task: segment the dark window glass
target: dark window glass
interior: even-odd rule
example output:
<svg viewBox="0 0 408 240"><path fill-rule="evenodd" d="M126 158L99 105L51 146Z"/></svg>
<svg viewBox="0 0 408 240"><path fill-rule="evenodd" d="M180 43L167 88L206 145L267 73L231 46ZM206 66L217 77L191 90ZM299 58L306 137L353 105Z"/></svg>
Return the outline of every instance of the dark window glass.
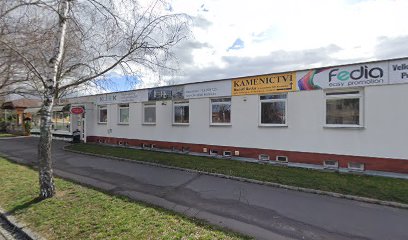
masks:
<svg viewBox="0 0 408 240"><path fill-rule="evenodd" d="M182 105L178 106L176 105L174 108L174 123L189 123L189 106Z"/></svg>
<svg viewBox="0 0 408 240"><path fill-rule="evenodd" d="M155 123L156 121L156 109L155 105L149 105L144 107L144 122L147 123Z"/></svg>
<svg viewBox="0 0 408 240"><path fill-rule="evenodd" d="M286 124L286 106L285 108L286 102L284 101L275 101L271 102L261 102L261 124Z"/></svg>
<svg viewBox="0 0 408 240"><path fill-rule="evenodd" d="M231 99L229 98L224 98L222 99L212 99L211 102L211 109L212 113L211 117L212 123L230 123L231 121Z"/></svg>
<svg viewBox="0 0 408 240"><path fill-rule="evenodd" d="M106 107L101 107L99 110L99 122L104 123L108 122L107 121L107 111Z"/></svg>
<svg viewBox="0 0 408 240"><path fill-rule="evenodd" d="M326 124L331 124L360 125L360 98L348 98L346 99L326 99Z"/></svg>
<svg viewBox="0 0 408 240"><path fill-rule="evenodd" d="M121 107L119 110L119 122L122 123L129 123L129 107Z"/></svg>

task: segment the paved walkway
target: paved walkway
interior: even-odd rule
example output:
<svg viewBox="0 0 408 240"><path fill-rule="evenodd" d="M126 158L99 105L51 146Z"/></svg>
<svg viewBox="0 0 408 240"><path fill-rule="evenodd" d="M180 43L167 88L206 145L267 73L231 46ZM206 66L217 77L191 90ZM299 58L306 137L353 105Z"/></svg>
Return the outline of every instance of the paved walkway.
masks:
<svg viewBox="0 0 408 240"><path fill-rule="evenodd" d="M56 174L118 194L126 195L136 200L144 201L206 220L211 223L227 227L236 231L253 236L259 239L382 239L404 240L408 239L408 210L394 208L319 195L293 191L199 174L176 170L83 155L63 151L62 146L67 143L55 140L53 149L54 165ZM17 139L0 140L0 152L12 156L15 161L21 161L25 163L32 163L36 161L38 138L21 138Z"/></svg>

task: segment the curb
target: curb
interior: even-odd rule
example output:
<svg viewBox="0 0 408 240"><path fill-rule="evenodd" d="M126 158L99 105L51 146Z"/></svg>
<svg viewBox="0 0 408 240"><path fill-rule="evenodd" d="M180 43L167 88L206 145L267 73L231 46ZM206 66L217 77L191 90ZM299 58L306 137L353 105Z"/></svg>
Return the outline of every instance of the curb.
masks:
<svg viewBox="0 0 408 240"><path fill-rule="evenodd" d="M319 190L307 188L293 186L270 182L263 181L239 177L216 173L213 173L197 170L171 166L155 163L141 161L111 156L107 156L99 154L89 153L68 149L64 145L63 150L66 151L86 155L99 157L127 162L147 165L177 170L206 175L239 181L244 182L251 183L285 189L303 192L329 196L339 198L358 201L367 203L374 204L405 209L408 209L408 204L398 203L399 202L386 201L370 198L338 193Z"/></svg>
<svg viewBox="0 0 408 240"><path fill-rule="evenodd" d="M27 138L31 136L15 136L13 137L1 137L0 140L5 140L14 139L23 138Z"/></svg>
<svg viewBox="0 0 408 240"><path fill-rule="evenodd" d="M45 240L45 238L44 238L38 234L27 227L27 225L19 221L13 216L8 214L5 210L0 207L0 218L2 218L8 224L12 226L18 233L20 235L25 239L34 240Z"/></svg>

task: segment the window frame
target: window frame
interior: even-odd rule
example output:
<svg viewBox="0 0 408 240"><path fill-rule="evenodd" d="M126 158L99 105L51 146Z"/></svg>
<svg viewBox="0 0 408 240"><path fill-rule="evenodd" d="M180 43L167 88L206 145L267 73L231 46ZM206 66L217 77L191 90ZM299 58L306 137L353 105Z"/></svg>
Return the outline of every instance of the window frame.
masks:
<svg viewBox="0 0 408 240"><path fill-rule="evenodd" d="M51 118L52 126L52 130L57 132L70 132L72 131L71 126L71 116L69 112L67 111L52 111ZM62 126L62 128L57 127L59 126ZM68 119L66 120L66 115ZM67 128L66 126L68 125L69 127Z"/></svg>
<svg viewBox="0 0 408 240"><path fill-rule="evenodd" d="M106 105L98 105L98 111L97 115L98 114L97 118L98 124L107 124L108 122L108 106ZM102 122L100 121L101 119L101 115L100 113L102 109L105 109L106 111L106 122Z"/></svg>
<svg viewBox="0 0 408 240"><path fill-rule="evenodd" d="M121 104L116 105L118 106L118 123L116 124L121 125L129 125L130 121L130 104L123 103ZM120 114L122 109L126 109L127 108L128 110L128 121L126 122L122 122L121 120L121 116ZM123 106L126 105L127 105L127 107Z"/></svg>
<svg viewBox="0 0 408 240"><path fill-rule="evenodd" d="M210 98L210 104L209 102L210 108L209 116L210 122L210 126L231 126L232 124L232 98L230 97L220 97L216 98ZM214 123L212 119L212 109L213 105L217 104L219 104L228 105L225 103L229 103L230 107L230 122L224 123ZM217 102L214 104L213 104L212 100L219 100L221 99L229 99L229 102Z"/></svg>
<svg viewBox="0 0 408 240"><path fill-rule="evenodd" d="M142 108L142 124L145 125L155 125L157 121L157 109L156 102L146 102L141 105L143 105ZM146 122L145 119L145 109L147 108L154 108L155 114L155 121L153 122Z"/></svg>
<svg viewBox="0 0 408 240"><path fill-rule="evenodd" d="M324 123L323 127L326 128L364 128L364 94L363 89L348 89L346 90L329 90L324 92ZM330 99L354 99L356 98L360 99L359 100L359 124L328 124L327 121L327 100Z"/></svg>
<svg viewBox="0 0 408 240"><path fill-rule="evenodd" d="M189 125L190 123L190 102L188 101L173 101L172 114L172 124L175 125ZM175 122L175 110L176 106L188 106L189 111L188 118L188 122L186 123L181 123Z"/></svg>
<svg viewBox="0 0 408 240"><path fill-rule="evenodd" d="M261 127L287 127L288 125L288 93L273 93L269 94L266 94L258 95L259 106L258 109L258 126ZM264 103L265 102L284 102L285 104L285 123L281 124L277 123L262 123L262 103ZM273 99L261 100L262 95L263 96L270 96L273 95L285 95L285 98L275 99Z"/></svg>

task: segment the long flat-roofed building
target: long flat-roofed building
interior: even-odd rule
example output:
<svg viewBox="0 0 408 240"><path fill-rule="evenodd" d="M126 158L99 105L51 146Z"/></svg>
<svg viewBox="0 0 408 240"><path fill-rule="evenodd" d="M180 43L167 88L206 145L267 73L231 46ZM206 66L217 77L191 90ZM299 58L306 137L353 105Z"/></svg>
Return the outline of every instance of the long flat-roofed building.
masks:
<svg viewBox="0 0 408 240"><path fill-rule="evenodd" d="M74 110L70 117L70 131L80 130L84 141L129 146L139 146L195 152L211 155L223 155L227 157L240 157L282 162L322 165L357 170L369 170L404 173L408 173L408 58L327 67L298 71L277 73L262 75L128 91L66 99L65 104L69 103Z"/></svg>

